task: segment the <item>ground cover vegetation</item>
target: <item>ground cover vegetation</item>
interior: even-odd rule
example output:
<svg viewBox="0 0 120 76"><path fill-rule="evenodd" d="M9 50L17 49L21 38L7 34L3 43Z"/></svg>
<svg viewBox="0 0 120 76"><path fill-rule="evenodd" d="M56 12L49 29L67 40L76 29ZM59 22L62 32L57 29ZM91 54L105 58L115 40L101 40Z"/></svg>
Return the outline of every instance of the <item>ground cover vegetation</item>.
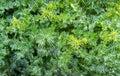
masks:
<svg viewBox="0 0 120 76"><path fill-rule="evenodd" d="M120 0L0 0L0 76L120 76Z"/></svg>

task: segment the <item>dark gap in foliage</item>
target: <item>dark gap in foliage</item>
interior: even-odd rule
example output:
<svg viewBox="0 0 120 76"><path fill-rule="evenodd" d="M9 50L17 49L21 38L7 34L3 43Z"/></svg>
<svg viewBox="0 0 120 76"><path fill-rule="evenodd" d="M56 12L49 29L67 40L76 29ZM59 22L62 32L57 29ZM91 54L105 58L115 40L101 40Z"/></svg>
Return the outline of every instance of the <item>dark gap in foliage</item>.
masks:
<svg viewBox="0 0 120 76"><path fill-rule="evenodd" d="M14 69L12 73L14 74L11 74L11 76L21 76L21 72L16 69ZM14 72L15 73L13 73L13 72Z"/></svg>
<svg viewBox="0 0 120 76"><path fill-rule="evenodd" d="M18 60L17 59L15 63L12 63L11 68L10 67L11 71L10 72L12 76L19 76L17 75L21 76L23 74L27 75L25 74L27 74L26 70L27 66L27 62L26 64L25 60L21 59ZM13 65L14 65L14 66L13 67Z"/></svg>
<svg viewBox="0 0 120 76"><path fill-rule="evenodd" d="M3 13L2 17L6 18L8 16L12 16L17 9L18 11L18 7L14 6L13 8L5 9L4 13Z"/></svg>
<svg viewBox="0 0 120 76"><path fill-rule="evenodd" d="M34 48L33 56L37 56L38 54L36 49Z"/></svg>
<svg viewBox="0 0 120 76"><path fill-rule="evenodd" d="M36 10L32 10L31 9L30 14L34 15L38 15L38 14L42 15L43 11L38 9Z"/></svg>
<svg viewBox="0 0 120 76"><path fill-rule="evenodd" d="M17 32L13 31L15 32L11 31L9 33L8 31L8 35L7 33L9 39L13 39L14 38L18 39L20 35L19 32L15 31Z"/></svg>
<svg viewBox="0 0 120 76"><path fill-rule="evenodd" d="M93 46L89 44L87 44L86 43L85 48L87 51L88 54L93 48Z"/></svg>
<svg viewBox="0 0 120 76"><path fill-rule="evenodd" d="M107 12L107 5L103 4L100 6L105 10L103 11Z"/></svg>
<svg viewBox="0 0 120 76"><path fill-rule="evenodd" d="M96 44L97 42L97 45L101 44L102 40L101 38L98 38Z"/></svg>
<svg viewBox="0 0 120 76"><path fill-rule="evenodd" d="M87 11L86 9L86 14L96 15L97 13L98 12L94 9L88 9Z"/></svg>
<svg viewBox="0 0 120 76"><path fill-rule="evenodd" d="M96 33L100 33L98 32L102 31L102 27L100 26L95 26L94 28L94 32Z"/></svg>
<svg viewBox="0 0 120 76"><path fill-rule="evenodd" d="M38 45L38 43L33 43L33 52L34 50L33 54L32 52L33 56L37 56L38 55L37 51Z"/></svg>
<svg viewBox="0 0 120 76"><path fill-rule="evenodd" d="M29 7L28 3L27 5L23 6L23 8L29 8Z"/></svg>
<svg viewBox="0 0 120 76"><path fill-rule="evenodd" d="M10 39L14 38L15 34L15 32L9 32L8 35L9 40Z"/></svg>
<svg viewBox="0 0 120 76"><path fill-rule="evenodd" d="M61 33L62 32L70 32L68 33L72 34L72 31L75 27L71 25L68 25L68 26L64 28L56 29L57 30Z"/></svg>
<svg viewBox="0 0 120 76"><path fill-rule="evenodd" d="M43 56L42 59L43 59L43 63L47 65L48 61L49 62L51 58L50 56ZM44 65L43 64L43 66L44 66ZM46 68L47 68L47 67L46 66Z"/></svg>

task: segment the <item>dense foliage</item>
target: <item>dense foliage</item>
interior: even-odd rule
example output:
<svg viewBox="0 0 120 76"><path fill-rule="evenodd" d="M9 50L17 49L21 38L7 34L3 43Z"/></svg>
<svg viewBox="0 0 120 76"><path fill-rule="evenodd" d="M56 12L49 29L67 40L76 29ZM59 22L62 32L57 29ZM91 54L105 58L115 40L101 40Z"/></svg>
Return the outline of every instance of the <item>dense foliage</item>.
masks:
<svg viewBox="0 0 120 76"><path fill-rule="evenodd" d="M120 76L120 0L0 0L0 76Z"/></svg>

